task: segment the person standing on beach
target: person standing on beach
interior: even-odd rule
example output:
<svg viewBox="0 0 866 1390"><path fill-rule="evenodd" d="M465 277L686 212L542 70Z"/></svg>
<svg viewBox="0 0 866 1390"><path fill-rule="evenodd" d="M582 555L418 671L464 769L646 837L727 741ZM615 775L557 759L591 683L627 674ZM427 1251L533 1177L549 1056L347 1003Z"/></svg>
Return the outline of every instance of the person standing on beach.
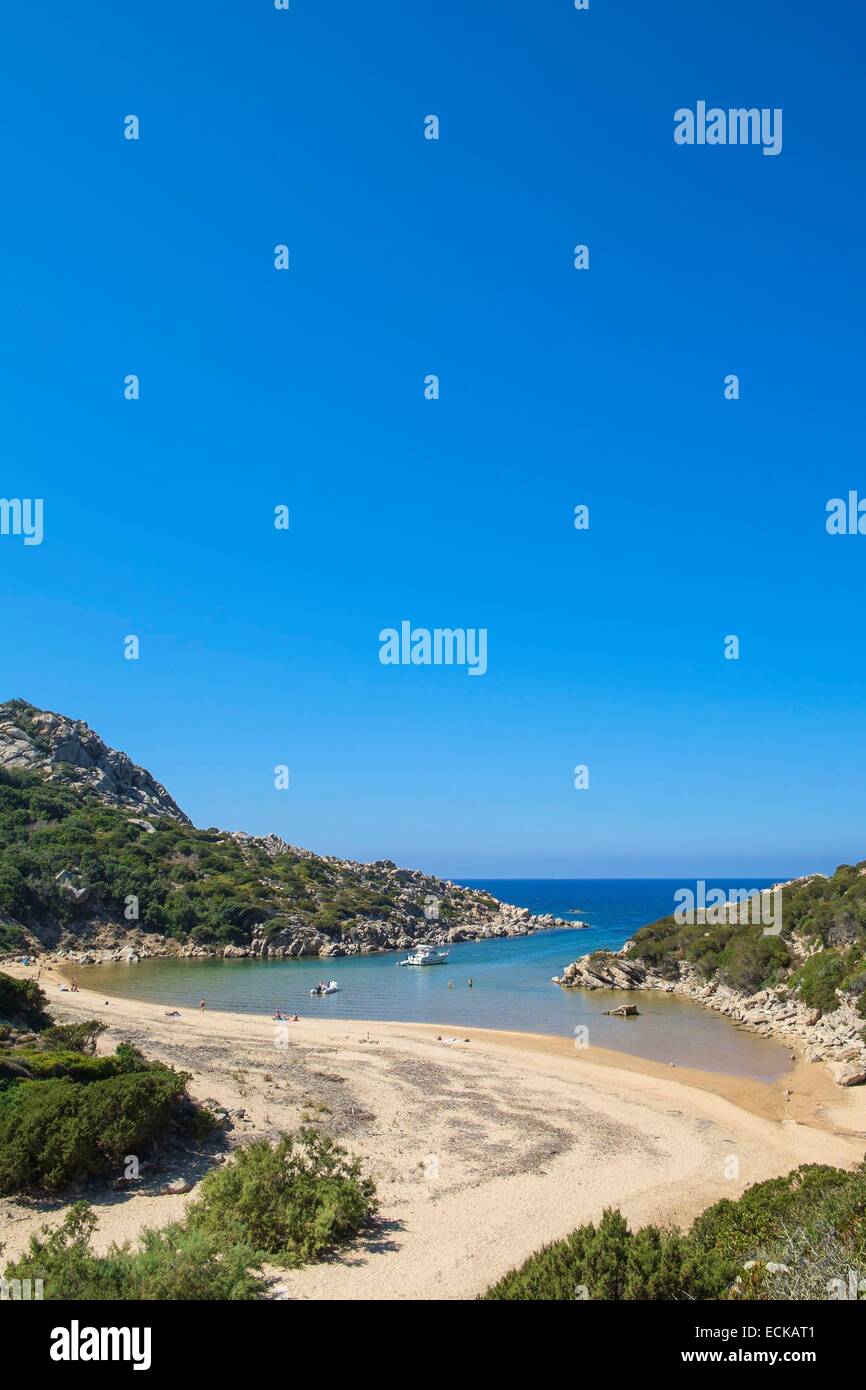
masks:
<svg viewBox="0 0 866 1390"><path fill-rule="evenodd" d="M199 1005L199 1010L204 1011L206 1004L205 997L201 997Z"/></svg>

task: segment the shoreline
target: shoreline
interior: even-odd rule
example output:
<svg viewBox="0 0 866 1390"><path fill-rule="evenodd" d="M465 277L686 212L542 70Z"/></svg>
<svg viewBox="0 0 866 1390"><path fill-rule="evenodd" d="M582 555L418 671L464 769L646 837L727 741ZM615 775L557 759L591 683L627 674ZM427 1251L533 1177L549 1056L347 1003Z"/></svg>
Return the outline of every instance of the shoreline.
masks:
<svg viewBox="0 0 866 1390"><path fill-rule="evenodd" d="M695 969L680 962L678 978L670 980L627 956L630 941L618 950L580 957L551 982L567 990L633 992L679 997L719 1014L738 1027L803 1054L809 1062L825 1063L838 1086L860 1086L866 1081L866 1032L853 998L838 995L838 1007L827 1015L792 995L787 985L761 989L751 996L717 981L700 980Z"/></svg>
<svg viewBox="0 0 866 1390"><path fill-rule="evenodd" d="M821 1119L823 1103L838 1100L839 1093L825 1068L812 1065L791 1045L792 1060L789 1069L775 1080L689 1067L648 1058L621 1050L592 1045L577 1048L569 1037L528 1031L402 1020L303 1017L287 1027L300 1039L344 1029L350 1034L380 1030L396 1038L420 1035L434 1041L441 1037L465 1039L511 1050L579 1060L593 1066L602 1066L663 1080L673 1080L682 1085L710 1092L756 1115L781 1121L786 1118L838 1133ZM118 1014L110 1012L113 1004L125 1006L123 1012L134 1017L140 1011L164 1019L168 1008L181 1010L185 1024L213 1020L224 1025L228 1036L242 1022L258 1025L272 1036L276 1021L264 1014L206 1009L165 1001L155 1003L124 995L108 995L108 1006L98 1003L102 994L81 986L73 993L57 994L56 1007L73 1007L68 1000L89 1000L94 1016L105 1022ZM70 968L59 963L54 967L66 981L74 974ZM863 1139L866 1148L866 1095L862 1098ZM26 978L27 966L12 972ZM793 1091L790 1103L783 1100L786 1090ZM797 1091L790 1083L797 1081Z"/></svg>
<svg viewBox="0 0 866 1390"><path fill-rule="evenodd" d="M689 1066L690 1051L683 1044L683 1025L677 1020L672 1035L677 1045L662 1055L657 1048L631 1051L626 1047L600 1045L595 1052L609 1052L611 1056L656 1063L660 1066L705 1072L711 1076L736 1078L747 1077L760 1081L779 1080L790 1074L792 1063L801 1055L790 1038L768 1037L778 1053L777 1068L764 1070L749 1069L747 1061L743 1066L732 1065L733 1059L723 1057L717 1066L710 1050L693 1068ZM441 1031L469 1030L492 1035L506 1033L516 1038L534 1037L565 1045L569 1054L575 1045L572 1031L537 1031L527 1019L523 1025L501 1027L497 1021L477 1023L471 1018L452 1019L451 1023L430 1017L360 1018L352 1014L335 1014L329 1010L327 1017L333 1024L353 1022L369 1026L412 1026L437 1028ZM79 980L96 995L101 991L94 986L88 986L85 971L105 967L84 967L62 960L51 965L66 981ZM193 1009L189 990L153 1001L166 1008ZM109 966L112 979L105 982L106 992L119 999L146 1002L140 994L115 994L111 988L117 980L125 978L126 972L117 973ZM273 1019L257 1007L246 1008L229 1004L221 1012L253 1018ZM723 1026L725 1031L744 1033L750 1031L735 1020L728 1018ZM646 989L647 1002L659 1000L658 992ZM685 1004L694 1010L700 1001L685 998ZM707 1009L696 1009L696 1018L707 1014ZM202 981L201 993L208 995L207 983ZM306 1009L305 1001L295 1006ZM41 962L37 960L34 967L39 968Z"/></svg>
<svg viewBox="0 0 866 1390"><path fill-rule="evenodd" d="M296 1299L391 1299L472 1298L543 1245L617 1205L631 1223L687 1224L711 1202L810 1161L851 1168L866 1151L866 1093L838 1090L823 1067L798 1061L786 1077L771 1083L671 1066L592 1046L578 1049L570 1038L475 1028L446 1030L430 1024L306 1018L283 1029L286 1045L277 1044L274 1020L255 1015L181 1009L180 1019L166 1018L167 1006L91 992L61 993L62 972L43 967L41 982L53 1011L70 1018L96 1018L110 1025L99 1051L111 1051L121 1039L193 1075L188 1089L199 1100L211 1097L238 1114L228 1147L313 1122L363 1160L381 1195L378 1227L329 1261L294 1271L279 1271L274 1297ZM161 1195L165 1181L179 1175L175 1166L137 1191L118 1193L97 1187L84 1193L99 1213L98 1250L175 1219L195 1194L196 1171L189 1196ZM55 1220L74 1197L0 1200L7 1261L46 1220ZM12 974L35 979L37 968L16 966ZM725 1176L733 1155L739 1176Z"/></svg>

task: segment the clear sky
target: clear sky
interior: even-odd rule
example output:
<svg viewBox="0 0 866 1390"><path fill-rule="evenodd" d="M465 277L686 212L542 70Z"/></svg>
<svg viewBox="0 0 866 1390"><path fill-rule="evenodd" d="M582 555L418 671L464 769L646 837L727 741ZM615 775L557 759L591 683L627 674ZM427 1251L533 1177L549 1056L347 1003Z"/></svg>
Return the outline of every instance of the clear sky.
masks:
<svg viewBox="0 0 866 1390"><path fill-rule="evenodd" d="M6 7L0 27L0 118L4 203L0 265L0 497L44 499L44 543L0 535L3 692L84 719L161 779L198 824L276 833L327 854L394 859L453 876L630 876L800 872L866 857L863 616L866 537L826 534L826 501L866 485L863 448L863 5L781 0L696 4L595 0L581 13L567 0L292 0L288 14L264 0L49 3ZM674 111L697 104L783 108L784 150L675 145ZM379 631L407 619L415 625L488 629L488 671L379 663ZM590 530L573 529L575 504L590 505ZM590 270L573 269L575 244L590 246ZM274 245L290 247L290 270L274 270ZM723 399L727 374L740 375L741 399ZM426 374L439 374L440 400L424 400ZM140 375L140 400L123 399L128 373ZM740 637L740 660L723 659L726 635ZM589 766L589 790L573 788L574 765ZM291 508L288 532L272 525L277 504ZM140 637L140 659L123 659L126 635ZM124 139L126 115L140 117L140 140ZM274 789L275 765L290 768L289 790ZM439 141L423 138L428 114L440 119Z"/></svg>

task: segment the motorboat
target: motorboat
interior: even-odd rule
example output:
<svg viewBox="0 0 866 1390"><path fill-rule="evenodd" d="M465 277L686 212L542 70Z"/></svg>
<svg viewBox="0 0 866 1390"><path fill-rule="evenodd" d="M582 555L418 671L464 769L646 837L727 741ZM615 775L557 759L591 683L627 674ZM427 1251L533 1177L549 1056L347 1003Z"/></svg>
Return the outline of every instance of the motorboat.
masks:
<svg viewBox="0 0 866 1390"><path fill-rule="evenodd" d="M319 997L339 992L340 988L335 979L328 982L321 982L316 986L310 990L310 995Z"/></svg>
<svg viewBox="0 0 866 1390"><path fill-rule="evenodd" d="M448 952L438 951L431 947L420 946L404 960L396 963L400 966L427 966L443 964L448 960Z"/></svg>

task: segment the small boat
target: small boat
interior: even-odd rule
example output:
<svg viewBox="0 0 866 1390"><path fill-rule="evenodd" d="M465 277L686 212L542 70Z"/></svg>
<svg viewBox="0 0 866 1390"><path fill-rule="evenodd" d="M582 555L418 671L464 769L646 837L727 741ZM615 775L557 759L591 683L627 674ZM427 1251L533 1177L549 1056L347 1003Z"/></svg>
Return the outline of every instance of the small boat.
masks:
<svg viewBox="0 0 866 1390"><path fill-rule="evenodd" d="M448 953L435 950L431 947L419 947L405 959L397 963L400 966L427 966L441 964L448 960Z"/></svg>
<svg viewBox="0 0 866 1390"><path fill-rule="evenodd" d="M327 983L321 982L309 991L311 996L319 996L328 995L339 992L340 988L336 981L332 980Z"/></svg>

